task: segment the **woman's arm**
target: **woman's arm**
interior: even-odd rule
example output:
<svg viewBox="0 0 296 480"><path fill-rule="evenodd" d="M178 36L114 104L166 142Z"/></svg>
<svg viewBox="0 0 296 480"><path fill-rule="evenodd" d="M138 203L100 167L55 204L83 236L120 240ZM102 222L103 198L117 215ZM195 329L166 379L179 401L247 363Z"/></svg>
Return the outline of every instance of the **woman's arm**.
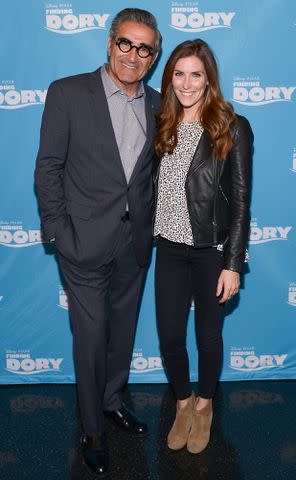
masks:
<svg viewBox="0 0 296 480"><path fill-rule="evenodd" d="M231 172L231 190L230 201L231 217L229 237L224 250L224 262L223 269L241 273L245 258L245 252L250 225L250 215L249 211L252 157L253 141L253 132L247 119L243 117L238 116L233 140L234 144L229 154L231 164L230 168Z"/></svg>

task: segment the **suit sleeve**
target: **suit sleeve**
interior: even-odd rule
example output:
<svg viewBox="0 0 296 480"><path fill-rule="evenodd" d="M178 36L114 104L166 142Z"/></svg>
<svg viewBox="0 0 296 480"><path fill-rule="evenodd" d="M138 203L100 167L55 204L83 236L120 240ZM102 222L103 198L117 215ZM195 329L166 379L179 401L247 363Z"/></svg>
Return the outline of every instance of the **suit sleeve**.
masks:
<svg viewBox="0 0 296 480"><path fill-rule="evenodd" d="M65 214L65 207L63 181L64 171L67 154L69 138L69 124L65 100L60 86L58 82L53 82L48 89L42 120L40 134L40 144L36 162L35 177L35 182L41 217L41 226L45 240L50 240L55 236L56 224L57 220Z"/></svg>
<svg viewBox="0 0 296 480"><path fill-rule="evenodd" d="M247 119L243 117L238 117L235 133L233 140L234 144L230 152L231 170L231 198L230 202L231 214L231 222L228 242L226 243L224 255L224 268L233 271L241 272L242 270L245 258L245 251L248 239L250 223L250 197L252 162L253 138L253 132Z"/></svg>

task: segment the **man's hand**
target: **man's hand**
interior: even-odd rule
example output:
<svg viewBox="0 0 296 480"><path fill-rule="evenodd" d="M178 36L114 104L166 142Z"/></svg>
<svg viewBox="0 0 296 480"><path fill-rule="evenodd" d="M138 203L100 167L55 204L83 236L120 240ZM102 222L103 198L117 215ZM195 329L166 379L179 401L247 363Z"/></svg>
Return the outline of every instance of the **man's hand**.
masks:
<svg viewBox="0 0 296 480"><path fill-rule="evenodd" d="M238 293L240 286L240 275L238 272L234 272L230 270L223 269L220 275L218 280L216 292L216 296L219 297L223 293L222 297L219 301L219 303L223 303L230 299L233 296Z"/></svg>

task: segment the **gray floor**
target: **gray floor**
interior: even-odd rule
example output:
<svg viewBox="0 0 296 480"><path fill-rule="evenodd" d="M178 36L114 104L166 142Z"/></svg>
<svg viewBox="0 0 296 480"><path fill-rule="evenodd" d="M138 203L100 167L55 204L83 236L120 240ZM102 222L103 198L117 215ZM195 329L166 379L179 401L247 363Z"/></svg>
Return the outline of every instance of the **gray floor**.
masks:
<svg viewBox="0 0 296 480"><path fill-rule="evenodd" d="M130 385L125 394L126 404L134 409L139 416L149 424L150 434L147 439L137 440L120 431L113 424L106 422L113 469L107 479L114 480L223 480L296 480L296 381L253 382L224 382L220 384L214 403L214 417L211 440L206 450L198 455L189 454L185 449L178 452L170 451L166 446L166 436L174 416L174 400L168 385ZM89 480L95 477L89 473L83 464L78 440L80 431L74 385L30 385L26 386L0 386L1 405L0 420L0 480Z"/></svg>

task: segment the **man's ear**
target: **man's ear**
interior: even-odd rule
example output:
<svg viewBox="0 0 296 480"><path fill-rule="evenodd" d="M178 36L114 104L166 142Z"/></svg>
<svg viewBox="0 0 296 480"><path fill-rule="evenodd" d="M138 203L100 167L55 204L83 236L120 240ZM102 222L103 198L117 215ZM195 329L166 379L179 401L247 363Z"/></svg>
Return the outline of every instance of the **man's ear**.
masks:
<svg viewBox="0 0 296 480"><path fill-rule="evenodd" d="M158 56L159 52L157 52L152 59L151 63L149 67L149 69L152 67L156 60Z"/></svg>
<svg viewBox="0 0 296 480"><path fill-rule="evenodd" d="M111 36L109 34L107 44L107 52L109 58L110 56L111 48L112 40Z"/></svg>

